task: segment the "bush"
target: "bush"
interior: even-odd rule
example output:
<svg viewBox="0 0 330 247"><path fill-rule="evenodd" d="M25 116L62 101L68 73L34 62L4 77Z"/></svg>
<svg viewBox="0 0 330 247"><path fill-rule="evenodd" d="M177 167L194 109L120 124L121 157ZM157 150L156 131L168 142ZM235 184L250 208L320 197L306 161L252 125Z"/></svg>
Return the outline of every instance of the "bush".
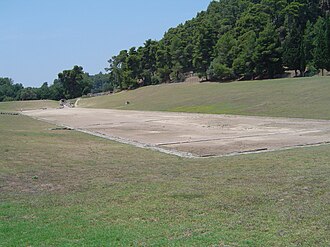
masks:
<svg viewBox="0 0 330 247"><path fill-rule="evenodd" d="M221 63L216 59L214 60L213 60L207 72L208 76L210 80L225 80L232 79L233 75L232 70L225 65Z"/></svg>
<svg viewBox="0 0 330 247"><path fill-rule="evenodd" d="M15 99L9 96L5 96L3 99L4 102L9 101L14 101Z"/></svg>
<svg viewBox="0 0 330 247"><path fill-rule="evenodd" d="M307 67L306 71L304 75L307 77L310 77L318 74L319 72L319 70L313 65L307 65Z"/></svg>

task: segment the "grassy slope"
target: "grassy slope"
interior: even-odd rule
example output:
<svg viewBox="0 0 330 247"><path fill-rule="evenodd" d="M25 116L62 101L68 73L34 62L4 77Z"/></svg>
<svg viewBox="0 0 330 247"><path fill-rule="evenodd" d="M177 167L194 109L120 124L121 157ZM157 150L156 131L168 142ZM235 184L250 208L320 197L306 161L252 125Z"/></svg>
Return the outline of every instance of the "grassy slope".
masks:
<svg viewBox="0 0 330 247"><path fill-rule="evenodd" d="M236 82L224 84L214 83L192 84L176 84L152 86L141 88L137 90L119 93L115 95L97 97L89 99L83 99L79 102L79 106L83 107L106 108L144 110L176 111L189 112L234 114L266 116L293 117L299 117L321 119L330 119L330 113L329 109L330 103L330 77L313 77L315 78L291 79L285 79L262 81ZM131 104L125 105L125 101L130 101Z"/></svg>
<svg viewBox="0 0 330 247"><path fill-rule="evenodd" d="M50 131L50 125L22 116L12 116L2 115L0 121L0 246L126 246L130 245L183 246L329 246L330 198L330 146L325 146L253 155L219 158L190 160L167 155L101 139L73 131Z"/></svg>
<svg viewBox="0 0 330 247"><path fill-rule="evenodd" d="M20 101L4 102L0 102L0 111L11 111L30 110L44 108L55 108L59 106L58 102L57 101L47 100L32 100L30 101Z"/></svg>

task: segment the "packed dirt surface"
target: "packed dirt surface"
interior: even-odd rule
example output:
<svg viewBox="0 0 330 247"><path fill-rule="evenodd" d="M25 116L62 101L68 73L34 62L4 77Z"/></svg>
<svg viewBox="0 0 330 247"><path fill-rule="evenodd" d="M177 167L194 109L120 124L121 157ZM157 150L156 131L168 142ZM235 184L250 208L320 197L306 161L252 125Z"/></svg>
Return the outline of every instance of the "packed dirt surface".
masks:
<svg viewBox="0 0 330 247"><path fill-rule="evenodd" d="M155 112L97 109L72 108L52 109L25 111L23 114L42 120L69 127L81 131L113 140L153 149L186 157L198 157L221 156L278 150L311 145L317 145L330 143L330 121L322 120L314 120L279 118L221 115L197 114L181 113Z"/></svg>

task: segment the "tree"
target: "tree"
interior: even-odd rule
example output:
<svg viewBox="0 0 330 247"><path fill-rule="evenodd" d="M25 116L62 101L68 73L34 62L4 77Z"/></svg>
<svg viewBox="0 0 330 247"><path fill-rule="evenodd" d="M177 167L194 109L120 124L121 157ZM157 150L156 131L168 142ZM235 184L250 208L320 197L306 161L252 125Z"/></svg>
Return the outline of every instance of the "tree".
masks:
<svg viewBox="0 0 330 247"><path fill-rule="evenodd" d="M38 99L49 99L51 97L51 93L47 82L44 82L41 87L37 90Z"/></svg>
<svg viewBox="0 0 330 247"><path fill-rule="evenodd" d="M303 46L304 44L303 35L302 31L298 28L294 27L297 25L294 25L289 31L289 33L286 38L283 44L283 62L286 67L290 69L295 71L295 74L297 77L297 73L298 69L300 71L300 75L303 77L306 66L305 50Z"/></svg>
<svg viewBox="0 0 330 247"><path fill-rule="evenodd" d="M129 51L126 63L127 65L127 70L130 70L132 75L131 75L134 80L142 79L141 76L141 57L139 53L137 52L135 47L132 47Z"/></svg>
<svg viewBox="0 0 330 247"><path fill-rule="evenodd" d="M156 58L157 74L159 77L162 83L166 83L170 82L170 76L171 72L172 72L170 68L172 67L170 50L169 46L165 45L165 41L164 40L160 42L159 41L159 46L156 54Z"/></svg>
<svg viewBox="0 0 330 247"><path fill-rule="evenodd" d="M122 89L133 88L146 85L176 81L182 81L187 72L196 72L201 77L208 79L208 76L226 79L230 73L231 77L243 79L264 78L272 78L277 74L283 73L283 66L299 71L304 75L305 68L316 66L330 69L329 59L324 60L321 53L325 52L330 59L330 23L326 22L322 23L323 34L315 31L319 26L314 24L321 15L325 20L328 15L330 8L329 0L222 0L211 2L206 11L199 12L196 17L168 30L160 41L148 40L140 47L122 51L116 56L109 60L110 80L114 86Z"/></svg>
<svg viewBox="0 0 330 247"><path fill-rule="evenodd" d="M28 88L23 88L20 92L19 99L22 100L36 100L38 99L37 92L36 93L37 89L36 88L26 87Z"/></svg>
<svg viewBox="0 0 330 247"><path fill-rule="evenodd" d="M228 67L231 67L234 59L234 48L238 45L233 33L232 32L228 32L223 35L220 38L217 42L215 49L215 54L217 58L220 62Z"/></svg>
<svg viewBox="0 0 330 247"><path fill-rule="evenodd" d="M328 56L327 47L326 34L325 29L326 31L326 23L324 18L320 17L319 18L314 26L314 31L315 35L314 42L314 53L313 51L315 66L316 64L317 69L321 69L322 73L323 76L324 74L324 69L326 69L328 62Z"/></svg>
<svg viewBox="0 0 330 247"><path fill-rule="evenodd" d="M210 66L207 72L210 79L211 80L216 80L214 81L221 80L227 80L232 78L233 76L232 70L225 64L223 64L220 58L221 57L218 57L212 61Z"/></svg>
<svg viewBox="0 0 330 247"><path fill-rule="evenodd" d="M91 92L94 93L98 93L108 91L113 91L114 87L113 83L110 80L110 76L107 74L103 74L101 71L100 73L93 75L88 75L88 76L91 81L92 89L91 87Z"/></svg>
<svg viewBox="0 0 330 247"><path fill-rule="evenodd" d="M0 76L0 102L4 101L13 100L18 100L19 98L20 92L23 88L22 84L14 84L14 81L10 78L1 78Z"/></svg>
<svg viewBox="0 0 330 247"><path fill-rule="evenodd" d="M93 86L93 82L91 78L88 73L84 73L82 77L82 82L81 80L80 85L82 89L82 95L86 95L91 92L92 86Z"/></svg>
<svg viewBox="0 0 330 247"><path fill-rule="evenodd" d="M124 85L123 76L126 65L126 59L128 55L127 52L127 50L124 50L120 51L119 55L115 56L108 60L109 64L109 68L104 69L110 73L110 80L113 81L114 85L120 89L125 89L126 87L126 85Z"/></svg>
<svg viewBox="0 0 330 247"><path fill-rule="evenodd" d="M278 73L282 73L281 48L278 36L273 25L269 21L265 28L260 34L258 39L256 40L257 44L255 50L254 56L254 61L256 64L256 73L262 78L266 77L269 78L274 78L274 75Z"/></svg>
<svg viewBox="0 0 330 247"><path fill-rule="evenodd" d="M0 78L0 102L4 101L4 99L9 97L11 98L15 97L15 94L13 88L13 80L9 78Z"/></svg>
<svg viewBox="0 0 330 247"><path fill-rule="evenodd" d="M55 100L59 100L65 98L65 91L63 85L59 79L55 79L53 83L49 88L50 92L50 99Z"/></svg>
<svg viewBox="0 0 330 247"><path fill-rule="evenodd" d="M150 39L149 39L144 43L144 47L141 50L141 64L144 69L150 72L151 76L152 74L153 76L157 69L156 67L157 61L157 56L158 42Z"/></svg>
<svg viewBox="0 0 330 247"><path fill-rule="evenodd" d="M60 82L63 86L66 99L67 98L74 98L82 96L84 90L86 86L83 79L84 79L83 74L84 76L83 68L80 66L75 65L72 70L65 70L57 75Z"/></svg>
<svg viewBox="0 0 330 247"><path fill-rule="evenodd" d="M303 37L303 49L304 47L305 60L307 65L312 65L314 61L313 60L314 41L315 34L314 33L314 28L311 22L309 20L306 25L306 26Z"/></svg>
<svg viewBox="0 0 330 247"><path fill-rule="evenodd" d="M243 13L241 17L237 20L236 25L236 32L240 35L244 34L244 33L249 31L253 31L256 33L260 33L264 28L269 21L270 20L270 16L269 14L265 12L267 10L264 5L260 4L250 4L248 8Z"/></svg>
<svg viewBox="0 0 330 247"><path fill-rule="evenodd" d="M330 71L330 17L328 14L325 18L325 36L326 50L324 51L326 54L326 67L324 67L328 70L326 71Z"/></svg>
<svg viewBox="0 0 330 247"><path fill-rule="evenodd" d="M183 48L181 40L176 36L174 36L171 41L170 48L171 61L172 73L170 74L170 78L175 82L179 82L184 80L183 76L184 62L184 48Z"/></svg>
<svg viewBox="0 0 330 247"><path fill-rule="evenodd" d="M253 79L256 65L253 59L254 52L256 47L256 41L257 37L255 32L254 31L250 31L239 37L239 40L237 50L235 55L235 59L233 62L233 70L236 76L246 79Z"/></svg>
<svg viewBox="0 0 330 247"><path fill-rule="evenodd" d="M284 21L285 16L284 16L283 12L287 4L287 0L262 0L261 2L262 6L265 6L265 10L264 10L270 17L272 21L277 28L281 26Z"/></svg>
<svg viewBox="0 0 330 247"><path fill-rule="evenodd" d="M207 76L206 72L210 65L210 64L214 57L213 53L213 49L216 43L215 34L212 29L210 23L205 23L196 31L195 36L194 41L195 39L193 58L193 64L200 77Z"/></svg>

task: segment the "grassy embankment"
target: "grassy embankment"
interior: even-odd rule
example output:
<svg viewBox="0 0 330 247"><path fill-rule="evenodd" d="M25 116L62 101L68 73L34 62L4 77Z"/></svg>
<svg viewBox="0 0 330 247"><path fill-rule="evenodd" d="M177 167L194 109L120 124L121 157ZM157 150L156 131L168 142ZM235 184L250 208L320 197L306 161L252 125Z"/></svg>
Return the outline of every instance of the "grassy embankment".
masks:
<svg viewBox="0 0 330 247"><path fill-rule="evenodd" d="M221 83L172 84L144 87L136 90L118 93L114 95L98 97L80 100L78 106L84 107L141 110L164 111L193 112L223 114L232 114L262 116L287 117L299 117L317 119L330 119L330 77L314 77L312 78L284 79L261 81L254 81L227 83L219 84ZM130 105L125 105L126 100L130 102Z"/></svg>
<svg viewBox="0 0 330 247"><path fill-rule="evenodd" d="M73 131L49 130L54 126L22 116L0 115L0 246L185 246L329 246L330 242L330 165L330 145L324 146L260 154L221 158L203 159L185 159L106 140Z"/></svg>
<svg viewBox="0 0 330 247"><path fill-rule="evenodd" d="M9 111L13 111L30 110L44 108L54 108L59 107L59 103L57 101L47 100L32 100L30 101L22 101L4 102L0 102L0 111L8 112Z"/></svg>

